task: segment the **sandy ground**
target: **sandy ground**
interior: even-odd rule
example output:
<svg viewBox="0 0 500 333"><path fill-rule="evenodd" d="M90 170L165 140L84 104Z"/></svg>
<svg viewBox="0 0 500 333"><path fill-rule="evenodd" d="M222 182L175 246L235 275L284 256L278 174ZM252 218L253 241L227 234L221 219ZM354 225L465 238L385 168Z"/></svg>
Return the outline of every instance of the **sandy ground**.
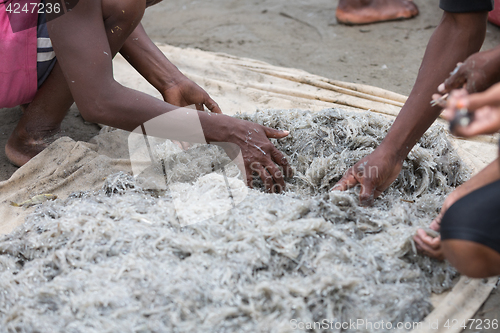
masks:
<svg viewBox="0 0 500 333"><path fill-rule="evenodd" d="M420 10L420 15L412 20L351 27L337 24L334 13L338 0L249 0L226 0L198 1L166 0L147 10L143 24L153 40L178 46L198 48L203 50L221 52L262 60L275 65L299 68L328 78L373 85L408 95L412 87L427 43L442 14L437 0L415 0ZM74 106L62 125L65 134L77 140L88 140L98 132L98 126L84 123ZM4 145L21 113L19 108L0 110L0 147ZM500 319L500 295L497 291L478 313L478 318ZM489 24L484 49L488 49L500 44L500 29ZM0 181L8 178L17 169L9 163L1 149L0 154Z"/></svg>

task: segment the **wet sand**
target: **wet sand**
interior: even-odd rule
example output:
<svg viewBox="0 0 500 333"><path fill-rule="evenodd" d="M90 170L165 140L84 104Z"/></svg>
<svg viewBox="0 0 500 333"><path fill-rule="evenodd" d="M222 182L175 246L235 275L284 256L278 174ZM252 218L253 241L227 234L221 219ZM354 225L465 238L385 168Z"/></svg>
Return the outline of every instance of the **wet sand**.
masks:
<svg viewBox="0 0 500 333"><path fill-rule="evenodd" d="M404 94L409 94L417 74L426 45L442 14L436 0L415 0L420 10L420 16L407 21L397 21L361 26L344 26L336 23L335 10L338 0L320 0L309 1L301 0L256 0L252 1L232 0L194 1L166 0L147 10L143 24L154 41L184 47L191 47L209 51L229 53L233 55L258 59L280 66L300 68L312 73L335 79L372 85ZM74 107L62 125L66 134L77 140L88 140L99 131L95 125L85 124ZM4 147L7 139L21 113L19 108L0 110L0 146ZM497 291L478 313L478 318L500 319L500 295ZM483 49L488 49L500 44L500 29L489 24ZM0 152L0 180L5 180L17 169L7 161L3 148Z"/></svg>

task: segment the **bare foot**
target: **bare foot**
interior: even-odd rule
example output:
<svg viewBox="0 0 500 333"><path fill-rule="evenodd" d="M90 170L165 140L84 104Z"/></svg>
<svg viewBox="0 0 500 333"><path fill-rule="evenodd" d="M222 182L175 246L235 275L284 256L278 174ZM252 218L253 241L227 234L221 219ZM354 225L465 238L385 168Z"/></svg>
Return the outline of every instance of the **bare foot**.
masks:
<svg viewBox="0 0 500 333"><path fill-rule="evenodd" d="M5 147L5 152L7 157L11 163L19 167L25 164L49 145L61 136L59 130L52 130L34 134L23 131L16 127L16 128L9 138Z"/></svg>
<svg viewBox="0 0 500 333"><path fill-rule="evenodd" d="M412 18L418 14L418 9L412 0L340 0L339 4L336 11L337 22L350 25L365 24L393 20Z"/></svg>

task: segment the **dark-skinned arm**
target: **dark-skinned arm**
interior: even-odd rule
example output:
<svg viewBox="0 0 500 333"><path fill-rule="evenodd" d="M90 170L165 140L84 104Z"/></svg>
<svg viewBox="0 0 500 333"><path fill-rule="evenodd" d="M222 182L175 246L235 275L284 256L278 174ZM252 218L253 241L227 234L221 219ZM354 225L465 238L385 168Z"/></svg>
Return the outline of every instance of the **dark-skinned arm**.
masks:
<svg viewBox="0 0 500 333"><path fill-rule="evenodd" d="M96 122L126 130L132 131L148 121L180 108L146 94L123 86L113 79L112 54L103 19L102 4L101 0L80 1L70 12L54 19L49 18L48 28L59 63L72 95L83 117L88 121ZM180 119L175 123L158 124L148 135L171 139L168 128L174 128L176 132L188 134L196 130L189 126L194 112L203 130L202 143L227 142L240 146L249 184L253 170L265 170L260 175L269 190L279 191L284 189L283 176L276 165L282 166L286 174L291 175L291 169L283 155L274 146L267 138L281 138L287 136L287 132L279 131L256 124L223 115L185 109L187 122ZM138 0L122 0L122 4L126 1L132 1L132 5L139 4ZM143 10L146 3L140 3ZM253 133L250 139L247 133ZM183 140L184 138L172 138Z"/></svg>
<svg viewBox="0 0 500 333"><path fill-rule="evenodd" d="M477 174L450 193L443 204L440 214L431 223L430 228L436 231L439 231L442 218L448 209L450 207L461 198L476 190L500 179L500 160L497 158ZM444 260L444 256L441 245L441 240L440 236L434 238L430 236L422 229L418 229L417 233L413 238L416 244L417 249L426 255L440 260Z"/></svg>
<svg viewBox="0 0 500 333"><path fill-rule="evenodd" d="M342 179L334 186L333 190L344 190L357 186L361 186L360 197L361 204L371 205L374 199L382 193L397 177L401 169L403 161L409 152L423 134L436 119L441 111L440 107L430 105L431 97L439 85L447 78L458 62L464 61L467 57L479 50L485 38L487 12L456 14L445 12L438 27L433 34L429 42L413 89L386 137L378 148L371 154L361 160L348 170Z"/></svg>
<svg viewBox="0 0 500 333"><path fill-rule="evenodd" d="M120 51L120 52L129 63L150 83L161 93L165 101L176 106L186 106L195 104L197 109L202 111L204 105L213 112L222 113L216 102L200 87L180 72L177 67L170 62L159 48L154 44L145 31L141 23L139 24L126 41Z"/></svg>

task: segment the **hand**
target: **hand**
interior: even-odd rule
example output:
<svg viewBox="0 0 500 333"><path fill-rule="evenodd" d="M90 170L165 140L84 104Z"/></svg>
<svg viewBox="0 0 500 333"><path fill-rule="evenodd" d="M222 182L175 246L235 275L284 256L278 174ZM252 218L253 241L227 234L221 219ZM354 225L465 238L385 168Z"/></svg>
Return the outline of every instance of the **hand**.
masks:
<svg viewBox="0 0 500 333"><path fill-rule="evenodd" d="M431 223L429 228L435 231L439 231L442 218L448 209L457 201L464 196L469 193L469 189L468 186L460 186L448 195L443 204L439 214Z"/></svg>
<svg viewBox="0 0 500 333"><path fill-rule="evenodd" d="M278 139L286 137L289 133L288 131L280 131L247 121L239 120L233 125L236 130L229 140L233 143L235 143L240 147L245 167L247 184L252 189L253 174L257 174L261 178L265 185L268 192L273 193L279 193L285 190L285 185L283 177L283 171L286 177L293 177L293 171L285 157L269 140L269 138L274 138ZM282 172L278 166L282 167Z"/></svg>
<svg viewBox="0 0 500 333"><path fill-rule="evenodd" d="M433 258L440 260L444 260L444 255L441 246L441 236L433 237L427 234L425 230L421 229L418 229L416 234L413 238L415 242L417 249L422 252L426 255ZM448 209L457 201L468 193L469 193L469 188L462 186L456 189L451 193L447 197L444 202L440 212L438 216L432 221L429 228L435 231L439 231L442 218Z"/></svg>
<svg viewBox="0 0 500 333"><path fill-rule="evenodd" d="M208 93L195 83L186 77L182 75L166 88L161 91L163 97L165 102L178 106L183 107L195 104L197 110L202 111L204 110L204 105L211 111L215 113L222 113L222 112L218 105L208 94Z"/></svg>
<svg viewBox="0 0 500 333"><path fill-rule="evenodd" d="M438 87L438 91L443 94L451 91L454 89L465 88L470 93L480 92L485 90L494 84L500 81L500 55L499 57L500 48L497 48L490 50L473 54L466 59L464 63L458 63L456 69L451 73L448 79Z"/></svg>
<svg viewBox="0 0 500 333"><path fill-rule="evenodd" d="M413 238L416 244L417 249L422 252L429 257L434 258L440 260L444 260L444 255L441 244L441 237L439 236L434 238L430 236L422 229L418 229L416 234Z"/></svg>
<svg viewBox="0 0 500 333"><path fill-rule="evenodd" d="M473 118L468 126L457 126L454 130L454 135L465 137L470 137L482 134L492 134L500 130L500 98L500 84L496 84L484 93L473 94L469 95L465 89L455 90L451 93L447 103L446 108L442 114L443 118L451 121L456 115L457 110L464 108L473 113Z"/></svg>
<svg viewBox="0 0 500 333"><path fill-rule="evenodd" d="M402 166L402 161L390 156L393 155L387 151L380 145L376 150L369 155L365 157L358 162L345 173L343 177L331 190L336 190L343 191L356 186L361 186L359 198L362 205L368 206L373 204L374 199L380 195L383 191L387 189L400 173Z"/></svg>

